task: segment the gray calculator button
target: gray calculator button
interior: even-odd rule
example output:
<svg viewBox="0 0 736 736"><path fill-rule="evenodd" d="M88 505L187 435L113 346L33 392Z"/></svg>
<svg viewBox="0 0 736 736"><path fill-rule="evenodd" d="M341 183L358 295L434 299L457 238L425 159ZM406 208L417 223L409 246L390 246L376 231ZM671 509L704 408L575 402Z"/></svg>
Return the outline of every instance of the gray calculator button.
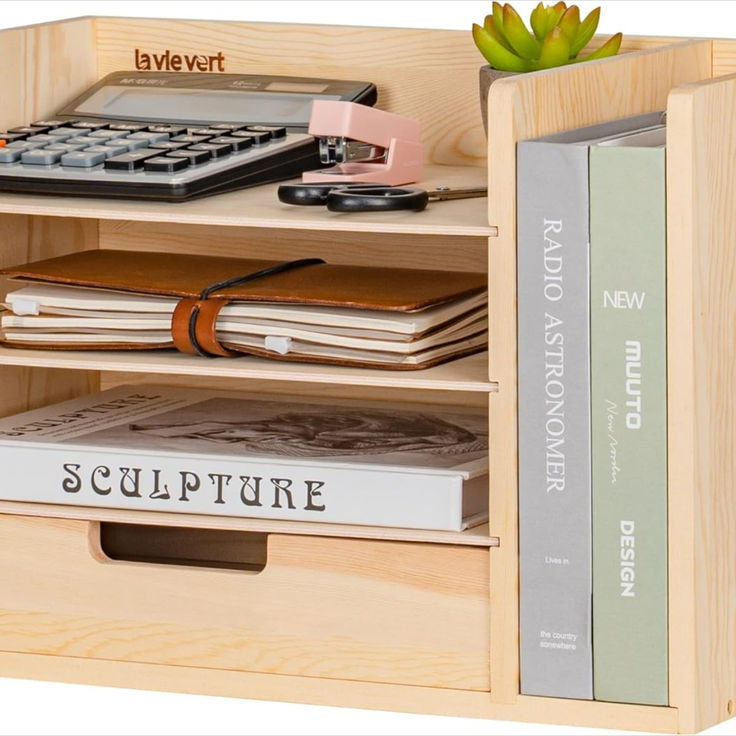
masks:
<svg viewBox="0 0 736 736"><path fill-rule="evenodd" d="M6 148L10 149L31 150L43 147L47 145L46 142L40 141L35 141L29 142L26 140L22 141L15 141L7 144Z"/></svg>
<svg viewBox="0 0 736 736"><path fill-rule="evenodd" d="M128 152L128 148L123 145L107 145L99 144L101 145L90 146L83 149L84 152L89 153L102 153L106 158Z"/></svg>
<svg viewBox="0 0 736 736"><path fill-rule="evenodd" d="M124 137L128 135L130 131L120 130L110 130L104 129L102 130L97 130L89 133L88 136L95 139L110 139Z"/></svg>
<svg viewBox="0 0 736 736"><path fill-rule="evenodd" d="M170 137L168 133L158 132L160 133L152 132L145 132L141 131L130 135L126 140L141 140L145 141L146 145L149 143L164 141L169 139Z"/></svg>
<svg viewBox="0 0 736 736"><path fill-rule="evenodd" d="M13 163L20 160L22 153L31 149L16 148L4 147L0 149L0 163Z"/></svg>
<svg viewBox="0 0 736 736"><path fill-rule="evenodd" d="M61 139L55 137L48 134L38 134L30 136L26 139L27 141L36 142L52 143L57 142Z"/></svg>
<svg viewBox="0 0 736 736"><path fill-rule="evenodd" d="M70 127L60 127L52 130L47 133L50 135L55 136L59 136L66 135L67 137L79 135L81 131L79 129Z"/></svg>
<svg viewBox="0 0 736 736"><path fill-rule="evenodd" d="M79 143L75 138L66 142L47 145L43 150L60 151L64 153L83 149L87 147L87 143Z"/></svg>
<svg viewBox="0 0 736 736"><path fill-rule="evenodd" d="M100 141L99 139L89 137L88 134L84 136L79 136L74 138L68 139L64 142L71 144L88 146L104 144L104 141Z"/></svg>
<svg viewBox="0 0 736 736"><path fill-rule="evenodd" d="M63 153L62 151L50 151L43 149L24 152L21 157L22 164L43 165L48 165L58 163Z"/></svg>
<svg viewBox="0 0 736 736"><path fill-rule="evenodd" d="M111 141L100 147L104 148L104 151L108 157L118 155L126 152L131 150L127 144L126 146L125 139L121 141Z"/></svg>
<svg viewBox="0 0 736 736"><path fill-rule="evenodd" d="M103 152L75 151L64 154L61 158L61 164L65 166L82 167L88 168L101 163L105 160L106 154Z"/></svg>
<svg viewBox="0 0 736 736"><path fill-rule="evenodd" d="M126 137L128 138L120 139L121 145L125 144L128 151L132 151L143 148L147 148L152 141L146 138L144 139L134 139L130 136Z"/></svg>

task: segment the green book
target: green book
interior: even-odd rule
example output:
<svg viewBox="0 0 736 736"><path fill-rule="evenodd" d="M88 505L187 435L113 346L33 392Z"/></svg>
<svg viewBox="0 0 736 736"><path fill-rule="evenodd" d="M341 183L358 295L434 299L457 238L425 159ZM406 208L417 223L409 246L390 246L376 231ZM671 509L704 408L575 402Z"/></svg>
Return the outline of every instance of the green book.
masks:
<svg viewBox="0 0 736 736"><path fill-rule="evenodd" d="M594 696L596 700L662 705L668 704L667 511L666 356L666 228L664 130L590 147L591 378L593 554L593 650Z"/></svg>

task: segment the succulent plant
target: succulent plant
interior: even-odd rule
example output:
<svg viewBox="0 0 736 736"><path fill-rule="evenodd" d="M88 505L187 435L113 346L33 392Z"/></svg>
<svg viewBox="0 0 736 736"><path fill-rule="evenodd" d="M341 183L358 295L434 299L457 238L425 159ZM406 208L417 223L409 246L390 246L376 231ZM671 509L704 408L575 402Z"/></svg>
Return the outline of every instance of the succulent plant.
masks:
<svg viewBox="0 0 736 736"><path fill-rule="evenodd" d="M492 14L486 16L483 26L473 24L473 38L478 48L492 67L500 71L526 72L612 56L618 52L623 34L618 33L611 37L595 51L583 57L577 57L594 35L599 22L600 8L595 8L581 21L579 7L561 2L546 7L541 1L532 11L530 21L532 32L528 30L523 20L511 5L493 2Z"/></svg>

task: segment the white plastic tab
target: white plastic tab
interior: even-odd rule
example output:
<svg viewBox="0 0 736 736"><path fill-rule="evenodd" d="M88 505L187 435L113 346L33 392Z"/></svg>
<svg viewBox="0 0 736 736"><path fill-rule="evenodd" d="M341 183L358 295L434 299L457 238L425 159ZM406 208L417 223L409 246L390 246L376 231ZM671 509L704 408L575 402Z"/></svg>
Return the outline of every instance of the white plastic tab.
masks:
<svg viewBox="0 0 736 736"><path fill-rule="evenodd" d="M28 315L39 315L39 304L37 301L29 299L14 299L11 304L12 310L15 315L23 316Z"/></svg>
<svg viewBox="0 0 736 736"><path fill-rule="evenodd" d="M265 349L279 354L284 355L290 352L292 339L290 337L280 336L265 336Z"/></svg>

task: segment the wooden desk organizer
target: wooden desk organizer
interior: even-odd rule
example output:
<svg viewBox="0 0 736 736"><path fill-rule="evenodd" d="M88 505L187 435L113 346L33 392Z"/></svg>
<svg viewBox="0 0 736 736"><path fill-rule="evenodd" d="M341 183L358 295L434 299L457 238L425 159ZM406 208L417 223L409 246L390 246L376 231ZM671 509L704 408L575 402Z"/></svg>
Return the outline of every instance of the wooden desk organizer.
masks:
<svg viewBox="0 0 736 736"><path fill-rule="evenodd" d="M47 116L107 72L132 68L145 54L196 54L221 60L224 71L319 75L371 80L379 86L379 106L423 121L428 185L474 185L485 180L488 161L489 212L481 199L440 203L421 213L343 215L279 205L273 185L179 205L0 194L0 228L3 265L97 247L295 258L318 254L330 261L489 271L490 353L407 374L253 360L210 361L177 354L137 355L0 350L2 413L8 414L117 384L136 380L239 387L244 391L386 398L488 406L491 430L491 525L459 534L107 511L0 502L0 675L316 703L669 732L693 732L733 715L736 701L736 370L736 208L736 41L633 38L616 58L499 80L489 98L489 143L484 138L478 106L477 72L482 60L465 32L96 18L84 18L0 32L0 49L8 63L0 125L11 126ZM669 472L670 708L519 696L516 418L515 141L666 106L668 113ZM176 538L198 528L229 530L210 559L227 559L234 530L238 549L266 549L265 565L235 569L192 567L186 559L140 561L119 551L148 525L179 526ZM128 524L134 537L104 548L101 524Z"/></svg>

